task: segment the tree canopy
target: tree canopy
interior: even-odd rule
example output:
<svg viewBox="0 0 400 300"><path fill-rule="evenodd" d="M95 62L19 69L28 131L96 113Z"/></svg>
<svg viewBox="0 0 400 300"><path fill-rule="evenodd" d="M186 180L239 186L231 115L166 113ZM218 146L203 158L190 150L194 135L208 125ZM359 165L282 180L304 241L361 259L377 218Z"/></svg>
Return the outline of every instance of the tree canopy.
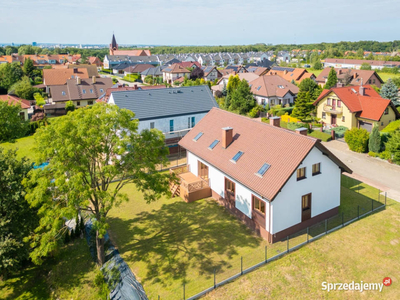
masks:
<svg viewBox="0 0 400 300"><path fill-rule="evenodd" d="M32 100L34 99L34 94L37 89L33 88L30 81L28 77L25 76L19 81L15 83L10 87L8 91L10 94L14 94L23 99Z"/></svg>
<svg viewBox="0 0 400 300"><path fill-rule="evenodd" d="M7 64L0 64L0 86L2 89L7 91L11 86L22 79L23 75L23 71L20 65L19 64L14 62L15 63Z"/></svg>
<svg viewBox="0 0 400 300"><path fill-rule="evenodd" d="M337 76L336 72L334 68L331 68L330 72L329 73L327 81L324 88L327 89L329 89L336 86L338 79L337 81Z"/></svg>
<svg viewBox="0 0 400 300"><path fill-rule="evenodd" d="M29 258L29 244L25 240L33 231L38 224L38 220L36 210L30 207L25 198L25 190L21 182L29 176L31 165L26 158L18 159L15 151L10 150L6 151L0 147L0 277L18 269L18 268L23 261Z"/></svg>
<svg viewBox="0 0 400 300"><path fill-rule="evenodd" d="M138 121L134 119L134 112L103 103L97 103L92 106L81 108L53 121L49 126L39 128L35 135L35 142L39 159L38 163L49 162L46 168L32 171L32 179L25 183L28 188L27 200L33 206L39 208L40 223L31 241L34 249L30 256L35 263L41 263L43 257L55 250L63 240L65 220L75 218L80 212L85 211L94 219L98 262L101 266L105 261L104 246L104 236L108 227L107 215L110 209L128 198L121 189L129 183L133 183L142 194L145 201L150 202L158 199L165 194L169 194L170 175L156 170L160 164L166 164L168 151L164 144L164 135L159 130L144 130L138 134Z"/></svg>
<svg viewBox="0 0 400 300"><path fill-rule="evenodd" d="M362 63L360 69L363 70L372 70L372 68L370 64L366 63Z"/></svg>
<svg viewBox="0 0 400 300"><path fill-rule="evenodd" d="M299 85L299 91L304 92L309 92L311 100L315 100L318 98L322 91L322 89L315 81L310 78L305 78Z"/></svg>
<svg viewBox="0 0 400 300"><path fill-rule="evenodd" d="M305 120L309 118L310 118L310 114L313 108L311 100L310 92L308 91L300 91L296 100L295 105L293 109L292 116L301 120Z"/></svg>
<svg viewBox="0 0 400 300"><path fill-rule="evenodd" d="M369 151L376 152L374 153L378 153L380 152L381 144L381 139L379 131L379 126L377 125L375 125L372 130L370 134L368 148L369 146Z"/></svg>
<svg viewBox="0 0 400 300"><path fill-rule="evenodd" d="M26 123L21 119L20 115L21 109L21 105L17 103L10 104L9 106L8 101L0 101L0 142L8 141L16 139L26 134L27 128Z"/></svg>
<svg viewBox="0 0 400 300"><path fill-rule="evenodd" d="M255 100L249 86L248 82L244 79L241 81L239 81L237 88L230 92L229 91L230 97L230 104L229 109L232 110L237 110L240 114L244 114L250 111L255 105ZM229 82L228 85L229 87Z"/></svg>
<svg viewBox="0 0 400 300"><path fill-rule="evenodd" d="M380 91L380 95L382 98L391 100L394 103L392 104L398 105L398 89L394 82L390 79L388 79L386 83L382 86Z"/></svg>

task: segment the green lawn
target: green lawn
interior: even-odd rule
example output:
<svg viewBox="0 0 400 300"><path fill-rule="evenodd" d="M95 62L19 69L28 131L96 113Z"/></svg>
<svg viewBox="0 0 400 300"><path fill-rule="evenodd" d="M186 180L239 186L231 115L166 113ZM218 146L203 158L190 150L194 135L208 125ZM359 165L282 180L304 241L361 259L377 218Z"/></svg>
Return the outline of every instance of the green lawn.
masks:
<svg viewBox="0 0 400 300"><path fill-rule="evenodd" d="M16 150L17 148L17 154L18 158L26 157L30 159L30 160L34 162L35 161L35 157L33 149L34 147L34 137L32 136L22 138L18 139L13 143L9 143L9 142L5 143L1 143L0 146L1 147L7 150L8 149Z"/></svg>
<svg viewBox="0 0 400 300"><path fill-rule="evenodd" d="M87 243L85 239L77 239L72 243L62 248L54 258L50 258L41 266L30 265L18 274L11 276L5 281L0 281L0 299L73 299L99 299L99 290L94 284L94 279L98 270L90 255Z"/></svg>
<svg viewBox="0 0 400 300"><path fill-rule="evenodd" d="M306 68L306 69L309 73L313 73L317 78L318 76L323 70L317 70L310 68Z"/></svg>
<svg viewBox="0 0 400 300"><path fill-rule="evenodd" d="M212 199L206 199L187 204L179 198L163 199L147 205L142 196L131 184L124 189L131 200L110 211L110 234L113 241L118 246L122 256L139 279L150 299L157 299L158 294L163 299L176 299L182 296L182 286L185 282L186 296L191 296L213 285L213 272L215 268L218 282L240 272L241 257L243 257L243 267L247 268L264 260L266 242L251 233L249 229L240 222ZM383 197L379 203L370 199L378 199L378 191L362 184L356 193L357 182L346 177L342 191L342 205L339 213L344 212L344 222L357 216L358 206L360 206L360 214L370 210L373 202L375 208L383 203ZM267 246L268 258L286 251L287 240ZM291 247L307 240L306 230L290 237L289 243ZM310 237L324 232L324 224L310 228ZM341 215L328 221L328 230L341 224ZM213 299L229 299L239 292L235 286L231 293ZM354 241L355 232L350 230L348 241ZM300 286L302 281L298 274L295 280ZM329 244L330 236L320 239ZM287 257L279 260L288 265ZM304 264L313 257L308 258L302 257ZM237 299L248 299L242 293ZM342 255L344 250L340 249L337 253ZM350 226L338 231L349 230ZM324 257L317 258L324 261ZM231 290L226 288L227 293Z"/></svg>
<svg viewBox="0 0 400 300"><path fill-rule="evenodd" d="M394 74L379 72L378 74L385 83L389 78L396 78L400 77L400 74Z"/></svg>

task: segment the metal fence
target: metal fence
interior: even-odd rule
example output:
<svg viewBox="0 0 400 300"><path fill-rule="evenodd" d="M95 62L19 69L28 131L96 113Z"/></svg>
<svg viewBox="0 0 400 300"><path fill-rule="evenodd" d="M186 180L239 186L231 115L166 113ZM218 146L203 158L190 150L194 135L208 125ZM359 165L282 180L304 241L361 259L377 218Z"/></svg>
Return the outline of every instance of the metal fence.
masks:
<svg viewBox="0 0 400 300"><path fill-rule="evenodd" d="M174 290L174 298L170 298L171 292L165 297L161 296L161 290L158 299L177 299L192 300L197 299L217 288L235 279L260 267L318 239L376 211L386 207L387 194L381 195L381 191L370 187L366 189L363 183L344 175L342 181L342 186L346 187L352 198L352 205L341 209L339 214L324 220L307 228L288 236L284 239L276 243L267 245L262 249L258 248L256 251L229 262L230 268L223 270L216 268L208 274L203 274L192 280L187 280L182 286L181 292Z"/></svg>

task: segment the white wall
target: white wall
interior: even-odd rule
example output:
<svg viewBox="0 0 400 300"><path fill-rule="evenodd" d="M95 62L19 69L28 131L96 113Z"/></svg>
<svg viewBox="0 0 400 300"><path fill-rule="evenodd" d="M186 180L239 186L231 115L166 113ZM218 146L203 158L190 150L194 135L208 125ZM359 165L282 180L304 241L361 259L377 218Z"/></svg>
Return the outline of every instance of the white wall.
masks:
<svg viewBox="0 0 400 300"><path fill-rule="evenodd" d="M198 176L198 160L209 167L209 181L211 189L219 195L224 198L225 177L234 182L235 184L236 192L235 207L251 219L252 217L252 194L261 199L262 197L241 184L232 178L188 151L187 152L187 163L190 167L190 172L197 176ZM266 224L270 224L269 223L268 217L269 215L269 206L267 201L266 203ZM268 231L268 225L265 227Z"/></svg>
<svg viewBox="0 0 400 300"><path fill-rule="evenodd" d="M306 178L297 182L297 171L293 174L276 198L271 202L272 224L272 234L279 232L301 222L302 212L302 206L301 197L312 192L311 207L311 218L340 205L340 186L341 172L338 166L318 149L314 147L298 168L306 167ZM316 163L321 163L321 174L312 176L312 165Z"/></svg>
<svg viewBox="0 0 400 300"><path fill-rule="evenodd" d="M285 105L289 103L294 103L294 96L293 96L289 93L287 93L283 98L277 97L266 97L255 95L254 96L257 102L257 103L261 105L262 101L262 99L265 99L265 104L269 104L270 106L277 105L278 105L280 100L282 104L280 105ZM273 104L270 103L274 102L273 103Z"/></svg>
<svg viewBox="0 0 400 300"><path fill-rule="evenodd" d="M182 130L190 128L192 128L191 123L189 128L188 126L188 118L190 118L190 122L192 117L195 117L195 123L194 125L198 123L206 114L207 113L204 113L200 114L196 114L167 118L163 118L151 120L141 121L139 123L139 132L143 130L144 129L150 129L150 123L154 121L154 128L158 129L164 133L166 133L170 132L170 120L174 120L174 131ZM165 136L168 137L173 137L173 135L169 136Z"/></svg>

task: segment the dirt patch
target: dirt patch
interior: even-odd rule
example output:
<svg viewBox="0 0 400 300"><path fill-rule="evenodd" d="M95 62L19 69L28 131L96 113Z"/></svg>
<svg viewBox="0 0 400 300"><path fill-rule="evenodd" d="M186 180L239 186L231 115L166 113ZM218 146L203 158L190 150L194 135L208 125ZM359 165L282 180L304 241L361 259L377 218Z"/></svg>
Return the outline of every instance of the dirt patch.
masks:
<svg viewBox="0 0 400 300"><path fill-rule="evenodd" d="M395 245L399 244L399 240L397 239L395 239L391 241L390 242L391 245Z"/></svg>

